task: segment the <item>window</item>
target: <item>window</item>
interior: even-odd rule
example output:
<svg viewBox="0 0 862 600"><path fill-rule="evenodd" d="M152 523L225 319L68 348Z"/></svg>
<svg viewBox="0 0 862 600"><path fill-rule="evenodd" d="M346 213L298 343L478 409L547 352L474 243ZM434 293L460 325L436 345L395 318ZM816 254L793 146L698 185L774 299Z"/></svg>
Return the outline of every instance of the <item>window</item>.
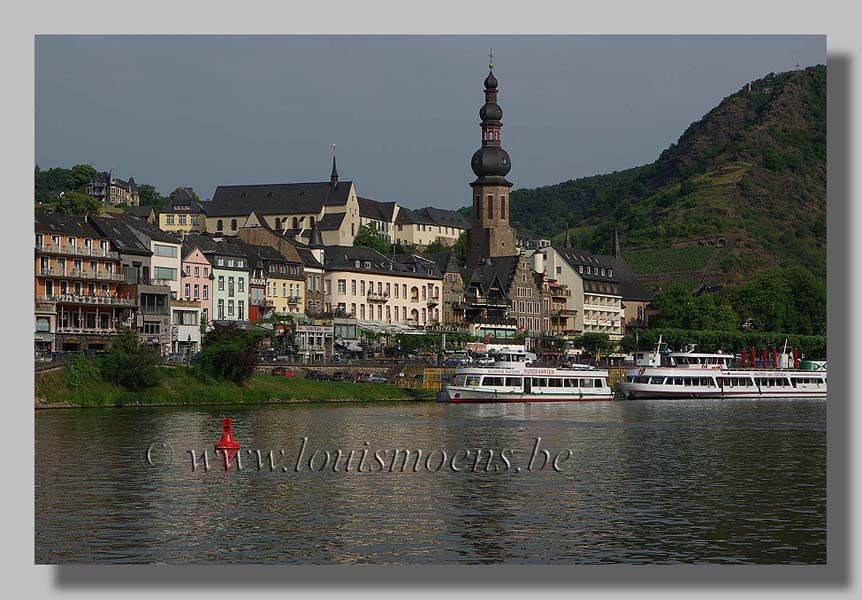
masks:
<svg viewBox="0 0 862 600"><path fill-rule="evenodd" d="M153 269L153 275L154 279L161 280L177 281L177 269L173 268L162 267L155 266Z"/></svg>
<svg viewBox="0 0 862 600"><path fill-rule="evenodd" d="M362 280L360 282L360 294L361 296L365 296L366 294L365 282L366 281Z"/></svg>
<svg viewBox="0 0 862 600"><path fill-rule="evenodd" d="M244 301L240 300L239 302L238 300L238 319L240 320L244 320Z"/></svg>
<svg viewBox="0 0 862 600"><path fill-rule="evenodd" d="M147 335L159 335L161 331L160 322L149 322L145 321L143 325L143 333Z"/></svg>
<svg viewBox="0 0 862 600"><path fill-rule="evenodd" d="M583 265L579 265L579 269L578 267L579 273L581 273L581 275L584 271Z"/></svg>
<svg viewBox="0 0 862 600"><path fill-rule="evenodd" d="M337 282L338 290L338 294L346 294L346 280L340 278Z"/></svg>
<svg viewBox="0 0 862 600"><path fill-rule="evenodd" d="M219 275L221 276L218 276L218 290L220 291L224 291L224 276Z"/></svg>
<svg viewBox="0 0 862 600"><path fill-rule="evenodd" d="M185 297L188 299L190 296L191 288L190 284L186 283L185 286Z"/></svg>
<svg viewBox="0 0 862 600"><path fill-rule="evenodd" d="M159 244L154 244L154 255L175 258L177 255L177 249L175 246L171 246Z"/></svg>
<svg viewBox="0 0 862 600"><path fill-rule="evenodd" d="M223 298L218 300L217 311L217 318L220 320L224 319L225 315L224 310L224 302Z"/></svg>
<svg viewBox="0 0 862 600"><path fill-rule="evenodd" d="M235 219L231 219L231 229L232 231L236 231L237 229L237 220Z"/></svg>
<svg viewBox="0 0 862 600"><path fill-rule="evenodd" d="M208 277L209 275L209 271L208 267L204 267L203 270L203 275L204 277Z"/></svg>
<svg viewBox="0 0 862 600"><path fill-rule="evenodd" d="M234 277L228 277L228 295L232 297L233 296L234 296L235 285L235 281ZM230 309L229 314L233 314L232 309L231 311Z"/></svg>
<svg viewBox="0 0 862 600"><path fill-rule="evenodd" d="M36 317L36 332L46 332L50 331L50 319L47 317Z"/></svg>
<svg viewBox="0 0 862 600"><path fill-rule="evenodd" d="M351 282L351 295L356 295L357 288L355 279L352 279Z"/></svg>
<svg viewBox="0 0 862 600"><path fill-rule="evenodd" d="M245 282L244 284L245 280L244 277L238 277L238 292L244 292Z"/></svg>
<svg viewBox="0 0 862 600"><path fill-rule="evenodd" d="M216 228L217 232L222 232L223 230L223 222L220 218L216 223Z"/></svg>
<svg viewBox="0 0 862 600"><path fill-rule="evenodd" d="M198 216L196 215L191 215L190 219L191 221L191 225L196 226L198 225Z"/></svg>
<svg viewBox="0 0 862 600"><path fill-rule="evenodd" d="M178 217L179 225L185 225L187 224L186 220L187 221L186 215L179 215Z"/></svg>
<svg viewBox="0 0 862 600"><path fill-rule="evenodd" d="M493 219L493 195L488 194L487 199L487 215L488 219Z"/></svg>
<svg viewBox="0 0 862 600"><path fill-rule="evenodd" d="M48 296L53 296L54 292L53 285L53 281L51 280L46 280L45 283L45 294Z"/></svg>
<svg viewBox="0 0 862 600"><path fill-rule="evenodd" d="M233 316L235 312L235 304L234 300L228 300L228 316Z"/></svg>
<svg viewBox="0 0 862 600"><path fill-rule="evenodd" d="M174 215L170 214L166 215L166 224L169 225L173 225L174 223Z"/></svg>
<svg viewBox="0 0 862 600"><path fill-rule="evenodd" d="M199 273L199 267L195 266L197 267L194 267L194 275L196 278L200 276Z"/></svg>
<svg viewBox="0 0 862 600"><path fill-rule="evenodd" d="M200 296L200 286L199 284L195 284L194 287L194 299L198 299Z"/></svg>

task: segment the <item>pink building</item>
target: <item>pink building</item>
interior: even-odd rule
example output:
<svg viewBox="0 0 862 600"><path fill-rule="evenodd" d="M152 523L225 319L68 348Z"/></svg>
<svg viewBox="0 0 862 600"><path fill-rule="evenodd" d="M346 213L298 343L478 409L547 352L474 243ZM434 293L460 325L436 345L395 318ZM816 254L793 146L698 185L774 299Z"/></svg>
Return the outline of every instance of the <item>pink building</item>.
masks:
<svg viewBox="0 0 862 600"><path fill-rule="evenodd" d="M182 254L182 274L180 299L188 301L199 301L202 315L209 323L212 319L212 304L213 278L209 261L197 247L192 247L184 244Z"/></svg>

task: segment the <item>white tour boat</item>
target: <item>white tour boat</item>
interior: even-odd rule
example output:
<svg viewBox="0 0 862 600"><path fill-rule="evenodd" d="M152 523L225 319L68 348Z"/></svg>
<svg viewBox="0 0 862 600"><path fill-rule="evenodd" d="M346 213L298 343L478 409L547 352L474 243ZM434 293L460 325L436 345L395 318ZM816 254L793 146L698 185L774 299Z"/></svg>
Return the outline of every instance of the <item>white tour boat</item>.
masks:
<svg viewBox="0 0 862 600"><path fill-rule="evenodd" d="M816 363L823 368L817 370L803 370L792 367L798 361L785 351L774 355L775 369L761 368L733 368L733 354L725 353L696 353L692 345L684 352L665 352L666 366L662 366L662 345L660 340L653 352L638 353L635 368L628 369L624 380L617 382L617 389L628 399L661 398L665 399L688 398L762 398L825 397L827 393L827 375L825 363ZM757 365L752 355L752 365ZM764 359L760 365L769 362Z"/></svg>
<svg viewBox="0 0 862 600"><path fill-rule="evenodd" d="M494 358L494 364L486 367L457 368L454 383L443 386L438 399L443 402L463 403L518 402L547 402L605 400L613 400L613 391L608 384L608 372L583 365L574 365L562 368L545 368L528 366L528 355L522 347L488 345L488 356Z"/></svg>

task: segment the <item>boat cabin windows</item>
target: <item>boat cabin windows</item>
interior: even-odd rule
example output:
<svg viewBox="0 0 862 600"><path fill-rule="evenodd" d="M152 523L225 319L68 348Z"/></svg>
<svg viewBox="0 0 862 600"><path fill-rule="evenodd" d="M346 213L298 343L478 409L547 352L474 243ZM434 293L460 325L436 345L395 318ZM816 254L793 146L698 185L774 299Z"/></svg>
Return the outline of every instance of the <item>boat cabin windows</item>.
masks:
<svg viewBox="0 0 862 600"><path fill-rule="evenodd" d="M482 386L491 387L502 387L503 385L504 378L496 376L487 376L483 378Z"/></svg>
<svg viewBox="0 0 862 600"><path fill-rule="evenodd" d="M465 375L467 376L459 376L464 378L462 382L457 382L458 384L466 386L478 386L480 382L480 376Z"/></svg>
<svg viewBox="0 0 862 600"><path fill-rule="evenodd" d="M522 387L522 377L506 377L506 387Z"/></svg>

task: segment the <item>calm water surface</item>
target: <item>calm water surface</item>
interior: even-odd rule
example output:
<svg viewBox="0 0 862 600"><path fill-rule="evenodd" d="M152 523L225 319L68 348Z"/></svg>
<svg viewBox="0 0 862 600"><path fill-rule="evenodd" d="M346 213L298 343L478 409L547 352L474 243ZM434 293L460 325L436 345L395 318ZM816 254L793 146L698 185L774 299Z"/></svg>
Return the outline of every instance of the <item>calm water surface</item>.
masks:
<svg viewBox="0 0 862 600"><path fill-rule="evenodd" d="M694 400L495 405L450 405L434 403L299 405L236 407L36 411L35 545L37 563L125 562L478 563L826 563L826 404L824 400L698 401ZM188 448L212 454L223 414L234 417L234 434L246 450L275 451L276 470L246 454L241 472L212 462L210 471L193 470ZM372 453L397 449L424 450L419 472L381 471ZM319 449L317 467L323 465L323 450L357 451L350 472L308 472L308 455ZM553 458L561 453L560 471L527 467L537 436ZM154 446L151 466L141 458L150 444L165 441L174 448L173 461L161 445ZM478 448L487 450L476 473L464 452ZM454 473L449 464L436 473L442 449L449 459L461 449ZM294 472L303 436L308 438L302 472ZM364 465L374 473L355 472L363 448L372 456ZM488 449L496 451L491 472L484 472ZM510 469L498 456L506 449Z"/></svg>

